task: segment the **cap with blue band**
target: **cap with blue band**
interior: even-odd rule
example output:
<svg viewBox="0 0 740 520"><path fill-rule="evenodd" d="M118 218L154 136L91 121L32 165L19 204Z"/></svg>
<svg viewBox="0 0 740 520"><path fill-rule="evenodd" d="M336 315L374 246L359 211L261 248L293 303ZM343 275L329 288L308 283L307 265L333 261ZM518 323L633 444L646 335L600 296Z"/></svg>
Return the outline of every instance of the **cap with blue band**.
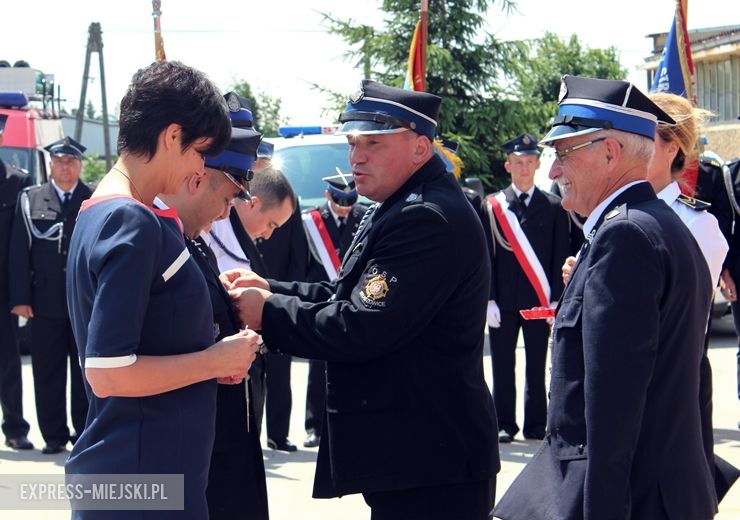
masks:
<svg viewBox="0 0 740 520"><path fill-rule="evenodd" d="M674 120L631 83L618 80L606 80L565 75L562 79L558 115L554 118L552 128L540 143L544 145L549 145L556 140L583 135L606 129L612 129L635 134L654 139L658 121L674 125Z"/></svg>

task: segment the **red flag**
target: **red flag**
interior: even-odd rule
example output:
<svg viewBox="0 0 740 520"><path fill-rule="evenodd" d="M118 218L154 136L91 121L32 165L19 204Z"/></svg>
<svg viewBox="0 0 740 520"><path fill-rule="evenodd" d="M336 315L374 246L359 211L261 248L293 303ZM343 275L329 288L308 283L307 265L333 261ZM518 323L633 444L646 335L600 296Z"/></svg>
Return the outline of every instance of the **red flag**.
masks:
<svg viewBox="0 0 740 520"><path fill-rule="evenodd" d="M427 22L428 0L423 0L422 5L422 9L413 34L410 47L406 78L404 84L404 88L408 90L419 91L425 91L426 62L427 44L428 35L427 28Z"/></svg>

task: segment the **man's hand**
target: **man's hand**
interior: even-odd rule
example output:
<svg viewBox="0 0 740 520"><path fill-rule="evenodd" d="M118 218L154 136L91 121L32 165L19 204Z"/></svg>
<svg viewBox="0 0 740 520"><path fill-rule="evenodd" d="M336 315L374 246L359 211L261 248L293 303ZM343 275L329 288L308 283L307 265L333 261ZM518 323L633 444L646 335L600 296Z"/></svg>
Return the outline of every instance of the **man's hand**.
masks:
<svg viewBox="0 0 740 520"><path fill-rule="evenodd" d="M12 308L10 312L15 315L23 318L28 319L33 318L34 314L31 306L29 305L17 305Z"/></svg>
<svg viewBox="0 0 740 520"><path fill-rule="evenodd" d="M273 294L271 292L260 288L248 287L250 288L237 288L230 291L229 292L239 313L243 326L255 330L262 330L262 314L265 300Z"/></svg>
<svg viewBox="0 0 740 520"><path fill-rule="evenodd" d="M233 269L221 273L219 277L226 289L230 291L234 289L240 288L255 287L260 289L269 290L269 285L266 280L252 271L241 269Z"/></svg>
<svg viewBox="0 0 740 520"><path fill-rule="evenodd" d="M721 274L719 286L722 294L728 301L732 302L737 301L737 291L735 283L732 277L727 269L724 269Z"/></svg>
<svg viewBox="0 0 740 520"><path fill-rule="evenodd" d="M487 318L488 326L492 328L496 328L500 327L501 320L501 316L500 311L498 306L494 300L489 300L487 308Z"/></svg>
<svg viewBox="0 0 740 520"><path fill-rule="evenodd" d="M576 262L576 257L572 256L566 257L566 259L561 269L563 282L566 286L569 280L572 270Z"/></svg>

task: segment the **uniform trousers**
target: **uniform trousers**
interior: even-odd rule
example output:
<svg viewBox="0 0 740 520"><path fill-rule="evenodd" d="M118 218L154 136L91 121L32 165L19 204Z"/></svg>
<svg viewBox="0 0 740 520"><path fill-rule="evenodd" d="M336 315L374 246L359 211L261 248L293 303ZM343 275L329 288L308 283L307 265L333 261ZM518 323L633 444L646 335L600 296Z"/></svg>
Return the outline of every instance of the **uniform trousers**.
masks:
<svg viewBox="0 0 740 520"><path fill-rule="evenodd" d="M292 404L292 398L290 381L291 373L291 356L286 354L268 353L265 356L266 386L266 421L267 437L277 442L287 439L289 431L289 427Z"/></svg>
<svg viewBox="0 0 740 520"><path fill-rule="evenodd" d="M516 421L516 383L515 370L516 346L520 329L523 333L525 345L526 371L526 378L524 394L524 418L523 431L526 433L544 429L547 421L547 409L545 379L545 369L549 331L549 326L545 320L523 320L517 311L501 311L501 326L497 328L489 328L489 335L493 373L493 396L497 413L499 430L503 430L512 435L520 431Z"/></svg>
<svg viewBox="0 0 740 520"><path fill-rule="evenodd" d="M78 353L69 318L50 318L37 316L33 318L31 337L31 346L32 366L38 423L45 442L56 442L65 443L71 439L67 423L66 390L68 364L71 377L71 418L76 434L80 434L84 429L88 408L88 402L82 379Z"/></svg>
<svg viewBox="0 0 740 520"><path fill-rule="evenodd" d="M319 360L309 360L309 368L307 386L305 421L305 429L307 433L314 432L317 436L321 435L326 398L326 362Z"/></svg>
<svg viewBox="0 0 740 520"><path fill-rule="evenodd" d="M371 520L487 520L494 503L496 482L495 477L490 480L417 488L367 493L362 493L365 501L371 509Z"/></svg>
<svg viewBox="0 0 740 520"><path fill-rule="evenodd" d="M266 389L265 372L265 355L257 354L248 372L249 376L249 382L251 391L250 395L252 402L251 404L254 417L257 438L259 439L261 435L265 404Z"/></svg>
<svg viewBox="0 0 740 520"><path fill-rule="evenodd" d="M6 438L15 438L27 435L29 430L29 424L23 419L22 396L21 359L13 323L15 316L11 314L7 302L0 302L0 406L2 410L2 431Z"/></svg>

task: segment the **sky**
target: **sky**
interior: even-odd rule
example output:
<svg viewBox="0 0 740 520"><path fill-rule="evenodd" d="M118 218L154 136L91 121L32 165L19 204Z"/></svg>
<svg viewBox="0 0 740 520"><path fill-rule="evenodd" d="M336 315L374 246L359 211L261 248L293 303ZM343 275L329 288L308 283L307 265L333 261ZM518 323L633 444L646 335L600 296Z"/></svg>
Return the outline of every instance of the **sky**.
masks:
<svg viewBox="0 0 740 520"><path fill-rule="evenodd" d="M310 125L332 123L332 114L322 114L328 103L324 96L310 87L313 82L339 92L352 92L362 74L341 56L347 50L342 38L328 34L321 13L381 27L383 18L380 0L273 0L268 2L251 0L162 0L161 24L167 58L180 60L207 73L224 90L235 80L246 79L254 89L282 99L282 113L294 124ZM154 60L152 0L69 0L63 3L56 0L3 0L0 35L0 58L12 63L22 58L47 74L54 74L68 110L78 107L90 22L100 22L103 33L103 51L109 112L116 109L134 72ZM674 0L622 0L608 3L598 0L518 0L518 11L507 15L495 4L488 10L486 30L504 40L537 38L549 30L566 39L575 32L583 44L592 48L616 47L633 83L644 89L647 75L638 68L653 47L648 34L668 31L673 18ZM736 0L689 0L688 29L740 24L740 13ZM92 54L88 97L100 111L101 88L97 54ZM406 48L409 42L398 42Z"/></svg>

